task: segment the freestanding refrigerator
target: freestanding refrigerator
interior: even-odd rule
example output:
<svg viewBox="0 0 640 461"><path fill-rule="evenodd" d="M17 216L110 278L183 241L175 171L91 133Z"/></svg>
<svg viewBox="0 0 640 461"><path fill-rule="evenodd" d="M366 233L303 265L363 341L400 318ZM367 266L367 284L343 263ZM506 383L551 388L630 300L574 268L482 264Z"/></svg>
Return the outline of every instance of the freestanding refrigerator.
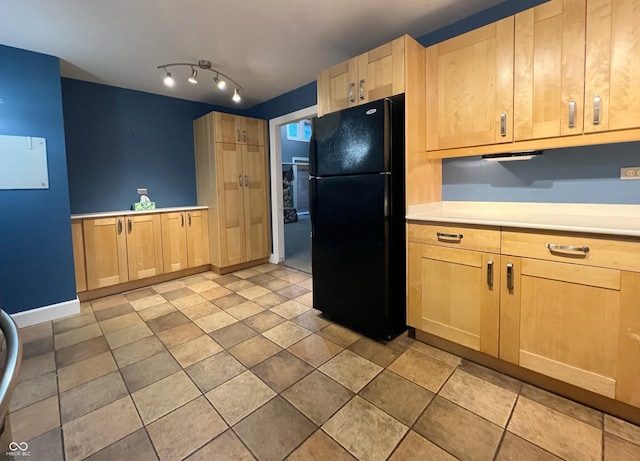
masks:
<svg viewBox="0 0 640 461"><path fill-rule="evenodd" d="M404 108L404 94L332 113L313 120L310 147L310 208L312 233L313 306L334 321L376 339L389 339L406 329L405 295Z"/></svg>

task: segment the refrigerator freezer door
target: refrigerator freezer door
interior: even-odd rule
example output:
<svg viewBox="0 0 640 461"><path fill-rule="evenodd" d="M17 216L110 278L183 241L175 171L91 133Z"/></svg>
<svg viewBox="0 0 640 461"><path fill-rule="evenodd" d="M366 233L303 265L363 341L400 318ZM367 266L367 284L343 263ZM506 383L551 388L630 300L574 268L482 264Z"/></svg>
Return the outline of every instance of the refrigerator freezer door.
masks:
<svg viewBox="0 0 640 461"><path fill-rule="evenodd" d="M380 100L371 103L332 113L313 120L312 136L310 148L310 175L323 177L328 176L377 173L389 170L389 139L386 135L388 120L386 113L388 101Z"/></svg>
<svg viewBox="0 0 640 461"><path fill-rule="evenodd" d="M338 322L374 337L386 337L389 333L388 309L389 271L388 219L385 200L390 179L389 175L372 174L355 176L314 179L310 181L311 193L313 297L313 306Z"/></svg>

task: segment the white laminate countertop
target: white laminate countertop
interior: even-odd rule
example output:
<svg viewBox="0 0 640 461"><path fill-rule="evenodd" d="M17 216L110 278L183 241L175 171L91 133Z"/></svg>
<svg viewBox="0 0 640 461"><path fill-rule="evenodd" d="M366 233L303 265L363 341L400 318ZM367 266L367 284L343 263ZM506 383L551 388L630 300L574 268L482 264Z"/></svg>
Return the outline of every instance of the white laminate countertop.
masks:
<svg viewBox="0 0 640 461"><path fill-rule="evenodd" d="M103 218L115 216L123 216L140 214L161 213L166 212L187 211L208 209L208 206L188 206L184 207L157 208L153 210L140 210L142 211L126 210L101 212L77 214L71 215L71 219L99 218Z"/></svg>
<svg viewBox="0 0 640 461"><path fill-rule="evenodd" d="M444 201L409 207L406 219L412 221L443 222L552 230L630 236L640 237L640 205L614 205L590 204L503 202L448 202Z"/></svg>

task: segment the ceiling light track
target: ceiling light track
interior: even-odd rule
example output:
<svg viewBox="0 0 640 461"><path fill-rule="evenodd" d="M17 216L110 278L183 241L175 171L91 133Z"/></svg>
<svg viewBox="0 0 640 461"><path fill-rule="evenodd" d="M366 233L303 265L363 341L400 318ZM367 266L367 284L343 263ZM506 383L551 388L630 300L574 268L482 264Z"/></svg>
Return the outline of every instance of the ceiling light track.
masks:
<svg viewBox="0 0 640 461"><path fill-rule="evenodd" d="M164 82L166 86L173 87L175 83L172 74L167 70L171 67L185 66L191 68L191 73L187 81L192 84L197 84L198 70L204 70L209 71L215 74L213 81L221 91L226 88L226 81L231 82L234 86L234 93L231 99L238 104L241 100L241 97L239 93L243 88L235 81L231 78L218 70L212 67L211 61L205 60L199 60L198 63L171 63L157 66L157 68L165 70Z"/></svg>

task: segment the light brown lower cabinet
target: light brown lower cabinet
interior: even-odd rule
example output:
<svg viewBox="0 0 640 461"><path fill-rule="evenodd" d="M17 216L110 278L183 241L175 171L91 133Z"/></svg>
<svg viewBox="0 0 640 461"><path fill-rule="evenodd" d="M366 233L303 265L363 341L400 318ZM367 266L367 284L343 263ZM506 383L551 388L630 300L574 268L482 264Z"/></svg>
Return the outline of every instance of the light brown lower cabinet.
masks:
<svg viewBox="0 0 640 461"><path fill-rule="evenodd" d="M86 261L87 289L95 289L126 282L129 280L127 256L127 247L124 216L83 219L84 244Z"/></svg>
<svg viewBox="0 0 640 461"><path fill-rule="evenodd" d="M83 228L81 220L74 220L72 223L72 237L75 275L76 285L77 292L87 291L87 285L85 261Z"/></svg>
<svg viewBox="0 0 640 461"><path fill-rule="evenodd" d="M162 239L164 266L165 272L172 272L208 264L209 260L208 224L207 210L196 210L162 213Z"/></svg>
<svg viewBox="0 0 640 461"><path fill-rule="evenodd" d="M631 257L640 245L638 240L581 234L502 230L501 255L479 251L447 248L409 242L409 288L408 324L415 328L595 393L635 406L640 407L640 289L640 259Z"/></svg>

